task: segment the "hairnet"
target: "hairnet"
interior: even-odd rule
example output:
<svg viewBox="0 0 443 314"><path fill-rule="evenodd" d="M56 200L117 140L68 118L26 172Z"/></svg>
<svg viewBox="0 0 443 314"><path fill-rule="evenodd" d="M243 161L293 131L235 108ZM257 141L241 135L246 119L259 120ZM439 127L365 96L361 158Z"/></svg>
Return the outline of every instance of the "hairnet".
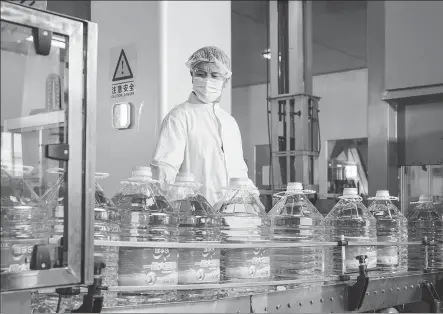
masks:
<svg viewBox="0 0 443 314"><path fill-rule="evenodd" d="M221 74L226 78L230 78L232 74L231 69L231 63L229 57L219 48L212 46L207 46L200 49L193 53L186 63L186 65L191 71L199 62L208 62L215 63L219 67L222 72Z"/></svg>

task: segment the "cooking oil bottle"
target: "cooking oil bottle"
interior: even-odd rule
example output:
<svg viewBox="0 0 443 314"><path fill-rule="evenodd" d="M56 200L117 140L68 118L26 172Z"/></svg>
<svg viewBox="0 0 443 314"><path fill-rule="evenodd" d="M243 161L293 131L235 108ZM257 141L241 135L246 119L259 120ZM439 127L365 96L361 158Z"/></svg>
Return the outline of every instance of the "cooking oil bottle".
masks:
<svg viewBox="0 0 443 314"><path fill-rule="evenodd" d="M368 209L376 219L377 242L391 242L394 244L399 244L403 242L407 242L408 235L407 226L407 220L398 208L391 202L398 199L389 195L389 191L385 190L377 191L372 203ZM407 245L394 245L392 246L379 246L377 250L377 270L382 273L398 273L407 271Z"/></svg>
<svg viewBox="0 0 443 314"><path fill-rule="evenodd" d="M247 178L231 178L229 184L221 201L214 206L215 211L221 215L221 230L222 242L230 244L240 243L245 244L246 248L234 248L222 249L221 254L221 271L222 279L226 282L238 282L251 283L251 285L245 289L227 289L228 295L236 295L246 292L261 292L266 290L265 286L261 285L254 285L255 282L268 281L270 277L270 252L268 248L262 248L253 246L262 243L269 243L270 239L270 221L263 206L257 196L255 196Z"/></svg>
<svg viewBox="0 0 443 314"><path fill-rule="evenodd" d="M120 231L120 216L118 210L112 201L105 194L98 181L109 176L107 173L95 173L95 181L94 232L94 239L99 240L118 240ZM64 200L65 178L64 169L60 168L53 168L46 170L50 173L59 175L59 177L53 186L47 190L41 198L41 202L52 216L51 220L50 236L49 240L52 245L59 245L61 237L64 235ZM118 257L118 247L114 246L94 246L94 261L103 261L106 266L102 271L102 282L103 286L117 286ZM38 293L44 296L37 298L45 303L39 306L51 309L55 313L59 300L59 295L55 293L55 289L44 289ZM61 311L74 309L81 305L83 296L87 290L81 288L82 294L73 296L62 296L60 307ZM105 307L112 307L116 305L116 293L104 290L103 292Z"/></svg>
<svg viewBox="0 0 443 314"><path fill-rule="evenodd" d="M136 166L132 172L132 177L122 183L122 188L113 199L117 207L121 210L122 222L121 240L129 242L129 246L120 246L119 253L118 286L138 286L140 291L119 293L117 300L119 305L136 305L160 302L176 301L176 291L170 290L149 290L153 287L157 288L167 285L176 285L178 281L178 250L166 247L168 246L151 248L131 247L130 242L177 242L178 226L178 218L176 212L172 207L166 196L161 193L156 184L152 179L152 173L150 167ZM144 292L142 288L147 288Z"/></svg>
<svg viewBox="0 0 443 314"><path fill-rule="evenodd" d="M376 230L376 220L366 207L362 202L362 198L358 194L356 188L345 188L339 201L332 209L325 219L326 241L336 242L341 240L342 234L348 242L361 242L368 243L377 241ZM326 250L326 260L325 271L327 275L342 275L342 265L344 265L346 273L358 273L359 262L356 257L362 255L368 256L367 263L368 270L375 269L377 264L377 249L373 246L363 245L365 246L346 246L345 251L345 260L342 259L341 247L328 247Z"/></svg>
<svg viewBox="0 0 443 314"><path fill-rule="evenodd" d="M422 242L426 236L428 241L433 241L434 245L428 246L427 251L424 245L410 245L408 253L409 261L408 268L412 271L421 271L426 268L431 270L434 269L443 269L443 219L442 215L438 213L434 205L432 196L421 195L418 202L412 204L415 205L412 211L408 216L408 234L410 242L415 241Z"/></svg>
<svg viewBox="0 0 443 314"><path fill-rule="evenodd" d="M201 194L199 190L200 185L196 182L192 173L179 173L176 178L175 183L170 186L169 195L169 199L179 218L178 237L178 241L184 243L202 242L213 243L220 243L220 219L206 199ZM178 270L178 284L220 283L220 249L210 248L185 248L179 249ZM180 300L185 301L204 299L214 299L217 295L217 289L200 289L196 288L191 290L178 290L178 295Z"/></svg>
<svg viewBox="0 0 443 314"><path fill-rule="evenodd" d="M303 190L303 183L295 182L290 182L285 193L268 214L271 218L271 233L272 241L278 243L285 242L295 243L324 242L324 219L322 215L308 199L305 194L310 192ZM303 247L283 248L275 248L271 250L271 270L272 274L275 279L307 280L318 279L322 277L324 268L323 254L323 250L321 246L308 246Z"/></svg>

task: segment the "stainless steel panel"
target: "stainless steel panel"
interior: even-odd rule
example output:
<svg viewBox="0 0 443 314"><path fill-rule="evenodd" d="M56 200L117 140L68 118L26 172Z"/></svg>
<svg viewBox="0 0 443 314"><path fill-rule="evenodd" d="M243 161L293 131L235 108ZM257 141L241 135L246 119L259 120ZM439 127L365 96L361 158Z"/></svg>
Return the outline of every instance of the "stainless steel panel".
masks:
<svg viewBox="0 0 443 314"><path fill-rule="evenodd" d="M440 101L423 99L417 103L412 105L404 105L407 100L400 100L401 105L399 105L398 114L398 126L399 164L403 166L412 165L420 165L443 164L443 97Z"/></svg>
<svg viewBox="0 0 443 314"><path fill-rule="evenodd" d="M97 25L93 23L86 23L87 36L86 47L87 51L86 56L86 67L85 71L86 79L85 103L86 107L85 110L86 114L84 118L85 122L86 133L85 170L84 174L85 178L84 190L83 192L85 197L84 230L84 260L85 262L83 266L84 277L83 279L85 284L91 284L93 281L93 262L94 258L93 253L94 249L94 245L87 245L93 243L94 235L94 217L95 195L96 151L96 122L97 82L97 58L98 30Z"/></svg>
<svg viewBox="0 0 443 314"><path fill-rule="evenodd" d="M253 313L334 313L347 312L348 289L354 282L348 283L311 287L304 287L288 291L274 292L268 294L267 298L263 295L252 296L251 305ZM438 279L443 279L443 273L434 273L432 274L406 274L403 276L384 278L371 278L365 296L362 306L357 312L363 312L372 311L404 304L419 302L422 300L422 293L423 283L428 282L436 284Z"/></svg>
<svg viewBox="0 0 443 314"><path fill-rule="evenodd" d="M385 20L386 46L386 90L398 90L421 86L443 85L443 67L442 63L443 47L443 39L442 35L443 23L442 15L443 7L443 2L439 1L385 1L382 2L386 9L386 14L384 20L380 17L373 21L381 23ZM369 7L370 0L368 1L368 11ZM370 16L367 21L370 23Z"/></svg>
<svg viewBox="0 0 443 314"><path fill-rule="evenodd" d="M50 31L69 36L75 31L78 26L78 24L69 19L64 18L47 12L34 9L2 1L1 4L1 15L3 20L26 26L33 27Z"/></svg>
<svg viewBox="0 0 443 314"><path fill-rule="evenodd" d="M213 301L189 302L183 302L164 304L158 304L150 306L119 307L109 308L104 308L101 313L250 313L250 296L243 296L245 297L231 298Z"/></svg>

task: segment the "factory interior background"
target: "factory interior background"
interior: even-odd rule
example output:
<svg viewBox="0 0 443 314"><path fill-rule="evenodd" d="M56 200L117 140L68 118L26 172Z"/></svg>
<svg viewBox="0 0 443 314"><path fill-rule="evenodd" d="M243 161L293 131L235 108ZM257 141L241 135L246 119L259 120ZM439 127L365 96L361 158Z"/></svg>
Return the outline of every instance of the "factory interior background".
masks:
<svg viewBox="0 0 443 314"><path fill-rule="evenodd" d="M99 29L98 49L97 118L97 171L111 173L110 177L101 183L105 191L116 191L121 180L127 177L133 165L150 163L161 120L171 108L186 99L191 88L191 81L184 63L192 52L204 45L220 46L231 56L233 76L221 102L222 107L232 114L237 121L242 135L244 156L249 169L249 176L261 190L269 187L269 135L267 125L267 104L270 60L268 27L269 5L267 1L200 1L168 2L164 41L160 42L159 25L160 1L47 1L48 10L96 22ZM364 194L368 193L368 74L367 64L368 20L368 1L312 1L312 52L313 94L320 97L319 107L322 150L314 168L320 198L341 194L333 184L334 165L344 162L356 163L333 149L338 146L343 147L342 151L353 149L357 151L359 172L357 180L362 183ZM386 60L396 66L393 56L401 51L404 60L415 57L424 46L427 54L420 62L412 62L400 73L415 86L430 82L418 82L421 78L415 75L418 66L425 67L431 84L441 82L441 71L432 66L433 58L438 59L442 48L438 40L437 14L442 3L429 1L425 6L417 2L388 2L386 6ZM136 127L125 131L112 128L110 108L113 102L109 95L109 78L115 68L110 59L113 46L135 45L137 61L132 67L138 81L132 100L139 114ZM434 166L432 194L438 197L443 195L443 172L441 166ZM432 21L419 26L407 37L395 36L395 32L405 26L411 16L421 21ZM12 78L6 85L1 101L7 101L20 94L11 92L22 86ZM160 79L166 87L168 108L159 108ZM46 63L33 64L31 59L15 72L31 71L31 67L41 67L43 71L50 71ZM414 191L416 197L422 193L420 181L429 179L418 171ZM160 57L168 64L166 69L158 67ZM12 62L2 68L2 73L8 73ZM33 91L29 91L23 97L31 97ZM414 44L412 38L419 40L421 45ZM5 111L2 118L7 119L9 114Z"/></svg>

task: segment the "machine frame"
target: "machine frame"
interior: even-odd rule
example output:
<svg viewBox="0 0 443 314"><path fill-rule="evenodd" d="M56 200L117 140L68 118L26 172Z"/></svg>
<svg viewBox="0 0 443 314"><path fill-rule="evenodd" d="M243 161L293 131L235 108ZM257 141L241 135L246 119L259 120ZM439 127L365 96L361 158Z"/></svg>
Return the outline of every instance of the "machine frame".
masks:
<svg viewBox="0 0 443 314"><path fill-rule="evenodd" d="M97 26L93 23L8 2L1 1L1 21L49 33L54 33L64 36L67 40L67 53L69 65L68 82L68 95L67 108L63 119L68 139L65 145L63 160L67 160L67 190L68 196L65 202L65 246L63 247L65 267L40 270L33 270L23 273L2 274L2 293L51 287L89 284L93 282L93 225L94 217L93 210L94 206L95 166L95 137L96 91ZM24 117L16 119L20 130L29 127L35 127L36 119L41 121L38 126L61 122L58 114L55 120L51 118L51 113L47 114L43 113L32 117ZM52 159L58 159L58 156L47 156ZM62 147L54 147L56 151Z"/></svg>

